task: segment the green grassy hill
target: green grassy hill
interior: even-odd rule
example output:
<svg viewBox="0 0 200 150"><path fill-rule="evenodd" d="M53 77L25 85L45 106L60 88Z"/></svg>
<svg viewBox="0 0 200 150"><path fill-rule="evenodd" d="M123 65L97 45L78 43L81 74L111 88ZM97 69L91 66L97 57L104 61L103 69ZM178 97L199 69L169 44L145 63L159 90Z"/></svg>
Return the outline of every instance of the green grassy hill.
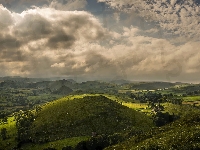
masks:
<svg viewBox="0 0 200 150"><path fill-rule="evenodd" d="M160 128L151 129L149 132L142 133L134 136L130 139L126 141L116 145L109 147L108 147L104 150L114 150L112 149L119 150L155 150L153 149L158 150L156 149L163 150L175 149L180 150L196 150L200 149L200 115L199 117L200 111L198 110L194 110L196 111L191 111L182 116L180 119L168 125L164 126Z"/></svg>
<svg viewBox="0 0 200 150"><path fill-rule="evenodd" d="M43 106L36 119L33 123L31 127L31 137L32 141L37 143L40 142L53 141L71 137L86 136L91 136L93 131L99 134L110 134L126 132L135 126L143 128L149 128L153 125L151 120L147 116L127 107L120 104L112 100L111 100L104 96L96 96L83 96L78 98L78 96L74 98L67 97L47 104L47 105Z"/></svg>

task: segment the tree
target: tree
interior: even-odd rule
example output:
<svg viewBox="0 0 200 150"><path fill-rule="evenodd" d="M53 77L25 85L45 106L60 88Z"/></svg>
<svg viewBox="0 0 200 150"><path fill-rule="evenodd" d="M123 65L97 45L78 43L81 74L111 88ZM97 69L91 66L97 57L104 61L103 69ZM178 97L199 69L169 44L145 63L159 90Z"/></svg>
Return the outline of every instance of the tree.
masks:
<svg viewBox="0 0 200 150"><path fill-rule="evenodd" d="M6 128L2 128L1 131L1 136L3 140L7 139L7 129Z"/></svg>
<svg viewBox="0 0 200 150"><path fill-rule="evenodd" d="M15 116L16 123L18 138L19 142L25 142L31 140L30 137L30 127L32 124L35 118L35 116L32 111L21 111L23 110L19 111Z"/></svg>
<svg viewBox="0 0 200 150"><path fill-rule="evenodd" d="M159 127L171 122L173 122L175 119L174 113L173 115L170 115L167 111L166 113L158 112L157 113L153 115L153 120L155 124L155 125Z"/></svg>
<svg viewBox="0 0 200 150"><path fill-rule="evenodd" d="M2 120L3 123L6 123L8 118L7 117L6 115Z"/></svg>

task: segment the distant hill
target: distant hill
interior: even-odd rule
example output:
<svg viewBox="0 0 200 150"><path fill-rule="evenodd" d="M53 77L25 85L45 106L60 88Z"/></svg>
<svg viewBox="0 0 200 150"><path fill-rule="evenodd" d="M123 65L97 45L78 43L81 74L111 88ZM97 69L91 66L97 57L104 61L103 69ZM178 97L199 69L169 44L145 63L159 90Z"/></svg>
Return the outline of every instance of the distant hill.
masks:
<svg viewBox="0 0 200 150"><path fill-rule="evenodd" d="M66 95L74 91L70 88L64 85L62 86L58 89L51 93L61 95Z"/></svg>
<svg viewBox="0 0 200 150"><path fill-rule="evenodd" d="M110 83L119 84L133 83L132 82L132 81L121 79L119 80L114 80L110 81Z"/></svg>
<svg viewBox="0 0 200 150"><path fill-rule="evenodd" d="M5 77L0 77L0 81L8 81L23 82L35 82L44 81L48 81L51 79L45 78L30 78L26 77L14 76L7 76Z"/></svg>
<svg viewBox="0 0 200 150"><path fill-rule="evenodd" d="M158 89L169 88L174 86L178 84L177 83L163 82L138 82L140 83L136 83L130 84L132 89L148 90L154 90Z"/></svg>
<svg viewBox="0 0 200 150"><path fill-rule="evenodd" d="M31 128L31 133L32 141L38 143L36 142L52 141L56 140L70 137L85 136L91 136L93 132L100 134L112 134L121 132L125 132L135 126L143 128L149 128L154 125L151 120L145 115L141 113L122 105L103 96L86 96L82 98L72 98L68 97L52 102L44 106L41 111L38 115Z"/></svg>

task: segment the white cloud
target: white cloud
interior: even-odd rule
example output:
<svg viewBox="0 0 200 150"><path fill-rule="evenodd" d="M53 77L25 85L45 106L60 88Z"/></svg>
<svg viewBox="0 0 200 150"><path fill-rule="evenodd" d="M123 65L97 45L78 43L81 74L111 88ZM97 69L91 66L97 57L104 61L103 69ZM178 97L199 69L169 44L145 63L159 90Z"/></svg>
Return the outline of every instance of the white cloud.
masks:
<svg viewBox="0 0 200 150"><path fill-rule="evenodd" d="M7 28L14 23L13 22L13 21L11 13L5 8L0 4L0 24L1 30L5 30Z"/></svg>
<svg viewBox="0 0 200 150"><path fill-rule="evenodd" d="M64 68L65 66L65 64L63 63L56 63L50 66L53 67Z"/></svg>
<svg viewBox="0 0 200 150"><path fill-rule="evenodd" d="M112 7L122 11L136 13L150 21L154 21L159 23L158 24L165 30L169 31L173 34L186 37L187 39L191 39L192 36L194 41L195 40L199 40L200 34L200 17L199 6L192 0L185 0L181 1L171 0L169 4L168 2L170 1L164 1L158 0L156 1L152 0L148 1L134 0L135 1L129 0L122 0L124 1L116 0L98 0L101 2L105 2Z"/></svg>

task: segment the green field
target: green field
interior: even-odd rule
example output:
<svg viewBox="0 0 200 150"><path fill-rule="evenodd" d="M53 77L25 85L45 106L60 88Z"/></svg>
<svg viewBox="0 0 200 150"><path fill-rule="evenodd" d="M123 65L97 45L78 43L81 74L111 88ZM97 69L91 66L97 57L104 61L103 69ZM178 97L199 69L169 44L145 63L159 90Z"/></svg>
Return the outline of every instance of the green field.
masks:
<svg viewBox="0 0 200 150"><path fill-rule="evenodd" d="M200 101L200 96L186 96L188 97L183 97L183 100L186 101Z"/></svg>

